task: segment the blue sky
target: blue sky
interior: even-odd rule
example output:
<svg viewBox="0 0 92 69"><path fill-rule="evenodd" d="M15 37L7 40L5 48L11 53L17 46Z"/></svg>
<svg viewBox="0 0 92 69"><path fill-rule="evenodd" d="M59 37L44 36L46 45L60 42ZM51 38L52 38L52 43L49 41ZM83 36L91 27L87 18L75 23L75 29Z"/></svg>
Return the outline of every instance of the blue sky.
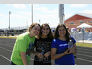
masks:
<svg viewBox="0 0 92 69"><path fill-rule="evenodd" d="M11 11L10 19L11 19L10 21L11 27L21 27L28 26L30 25L32 20L31 19L31 4L0 4L0 28L8 28L9 24L9 11ZM34 4L33 7L33 16L34 22L39 22L40 19L40 24L45 23L49 23L50 26L53 27L57 26L59 22L59 16L58 12L59 8L58 10L59 5L57 4ZM86 13L92 15L92 7L91 9L92 4L64 4L64 9L65 19L66 19L74 15L75 14L82 13Z"/></svg>

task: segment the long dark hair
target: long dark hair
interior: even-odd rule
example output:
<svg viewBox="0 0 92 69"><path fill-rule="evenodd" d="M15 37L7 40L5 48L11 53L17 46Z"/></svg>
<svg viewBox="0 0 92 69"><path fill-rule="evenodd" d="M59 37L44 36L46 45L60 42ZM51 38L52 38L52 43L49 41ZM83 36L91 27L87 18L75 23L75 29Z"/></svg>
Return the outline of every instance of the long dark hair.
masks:
<svg viewBox="0 0 92 69"><path fill-rule="evenodd" d="M59 34L58 30L60 27L64 27L66 31L65 37L67 42L68 41L69 43L70 38L70 34L67 29L65 25L63 24L59 24L56 29L55 34L55 38L58 38L59 36Z"/></svg>
<svg viewBox="0 0 92 69"><path fill-rule="evenodd" d="M46 23L41 25L41 31L44 26L48 26L50 31L49 32L47 36L47 38L53 39L53 37L50 26ZM42 37L42 32L40 34Z"/></svg>

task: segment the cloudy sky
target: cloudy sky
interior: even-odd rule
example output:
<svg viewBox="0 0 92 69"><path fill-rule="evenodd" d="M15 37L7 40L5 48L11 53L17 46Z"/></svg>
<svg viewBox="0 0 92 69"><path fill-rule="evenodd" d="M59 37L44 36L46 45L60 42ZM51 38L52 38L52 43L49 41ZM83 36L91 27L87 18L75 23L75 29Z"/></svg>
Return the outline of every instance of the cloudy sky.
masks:
<svg viewBox="0 0 92 69"><path fill-rule="evenodd" d="M9 24L9 11L11 11L10 20L10 26L13 27L21 27L28 26L32 23L31 12L32 12L31 7L32 5L30 4L0 4L0 28L8 28ZM33 22L37 22L39 23L40 21L40 24L45 23L49 23L50 26L53 27L57 26L59 22L59 14L58 9L59 11L58 7L59 9L59 4L33 4L33 18ZM92 12L92 7L91 9L92 4L64 4L64 8L65 20L72 16L76 14L83 13L90 14L91 16Z"/></svg>

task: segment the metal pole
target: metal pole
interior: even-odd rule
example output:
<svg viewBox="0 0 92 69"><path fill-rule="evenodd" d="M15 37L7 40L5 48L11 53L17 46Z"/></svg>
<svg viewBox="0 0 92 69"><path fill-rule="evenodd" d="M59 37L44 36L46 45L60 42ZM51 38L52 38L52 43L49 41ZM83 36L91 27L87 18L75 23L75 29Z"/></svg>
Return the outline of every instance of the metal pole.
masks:
<svg viewBox="0 0 92 69"><path fill-rule="evenodd" d="M32 25L33 23L33 3L32 6L31 10L32 8Z"/></svg>
<svg viewBox="0 0 92 69"><path fill-rule="evenodd" d="M10 17L11 11L9 11L9 32L8 30L7 35L11 34L10 33Z"/></svg>
<svg viewBox="0 0 92 69"><path fill-rule="evenodd" d="M84 27L82 28L83 30L83 44L84 42Z"/></svg>
<svg viewBox="0 0 92 69"><path fill-rule="evenodd" d="M28 21L26 21L27 25L27 29L28 27Z"/></svg>
<svg viewBox="0 0 92 69"><path fill-rule="evenodd" d="M59 23L64 24L64 4L59 4Z"/></svg>
<svg viewBox="0 0 92 69"><path fill-rule="evenodd" d="M39 20L39 25L40 23L40 18Z"/></svg>
<svg viewBox="0 0 92 69"><path fill-rule="evenodd" d="M83 44L84 42L84 30L83 32Z"/></svg>
<svg viewBox="0 0 92 69"><path fill-rule="evenodd" d="M10 30L10 17L11 11L9 11L9 32Z"/></svg>

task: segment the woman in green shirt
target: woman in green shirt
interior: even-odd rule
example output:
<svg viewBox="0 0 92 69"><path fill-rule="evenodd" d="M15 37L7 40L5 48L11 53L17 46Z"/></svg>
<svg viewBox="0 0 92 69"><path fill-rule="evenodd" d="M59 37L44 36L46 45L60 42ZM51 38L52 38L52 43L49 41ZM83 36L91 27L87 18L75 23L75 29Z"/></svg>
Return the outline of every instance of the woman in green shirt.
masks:
<svg viewBox="0 0 92 69"><path fill-rule="evenodd" d="M30 26L28 32L21 34L18 36L14 45L14 46L11 57L11 64L14 65L26 65L30 64L30 54L34 47L35 36L39 35L40 31L40 25L36 23L31 25Z"/></svg>

